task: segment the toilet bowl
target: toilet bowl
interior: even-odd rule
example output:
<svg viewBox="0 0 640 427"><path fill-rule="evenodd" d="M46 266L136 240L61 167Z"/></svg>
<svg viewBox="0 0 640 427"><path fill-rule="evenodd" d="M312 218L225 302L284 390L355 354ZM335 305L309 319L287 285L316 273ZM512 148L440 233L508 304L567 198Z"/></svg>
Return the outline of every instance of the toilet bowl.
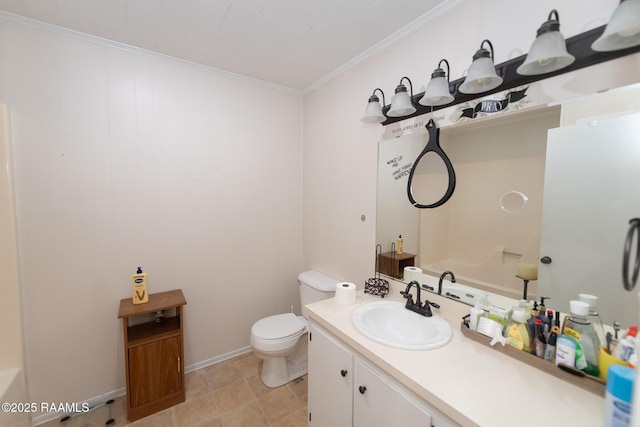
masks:
<svg viewBox="0 0 640 427"><path fill-rule="evenodd" d="M255 355L263 361L261 373L261 378L264 384L269 387L278 387L305 375L308 370L307 319L302 316L297 316L293 313L275 314L262 319L254 323L251 329L250 342ZM300 274L298 278L302 306L313 302L332 297L335 292L335 288L338 281L315 271L307 271Z"/></svg>

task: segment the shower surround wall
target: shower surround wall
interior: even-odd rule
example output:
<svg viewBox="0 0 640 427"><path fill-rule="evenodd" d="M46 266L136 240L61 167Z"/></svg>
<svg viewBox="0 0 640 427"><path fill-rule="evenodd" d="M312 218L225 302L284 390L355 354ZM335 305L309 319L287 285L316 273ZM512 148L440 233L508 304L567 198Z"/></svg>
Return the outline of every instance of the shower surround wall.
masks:
<svg viewBox="0 0 640 427"><path fill-rule="evenodd" d="M3 318L0 330L0 341L2 349L0 353L0 402L28 402L25 378L23 334L17 240L16 231L16 215L14 189L12 153L10 142L10 113L8 107L0 104L0 301L2 302ZM30 426L29 417L27 413L13 413L0 411L0 424L15 427Z"/></svg>
<svg viewBox="0 0 640 427"><path fill-rule="evenodd" d="M185 365L192 368L206 365L226 355L249 350L249 329L256 320L294 307L300 313L297 276L302 269L302 95L295 91L233 76L176 60L134 50L5 15L0 15L0 99L11 108L19 255L23 305L26 364L31 402L75 402L122 393L125 385L122 329L117 317L119 300L131 296L131 276L140 264L148 274L149 293L181 288L189 304L185 309Z"/></svg>

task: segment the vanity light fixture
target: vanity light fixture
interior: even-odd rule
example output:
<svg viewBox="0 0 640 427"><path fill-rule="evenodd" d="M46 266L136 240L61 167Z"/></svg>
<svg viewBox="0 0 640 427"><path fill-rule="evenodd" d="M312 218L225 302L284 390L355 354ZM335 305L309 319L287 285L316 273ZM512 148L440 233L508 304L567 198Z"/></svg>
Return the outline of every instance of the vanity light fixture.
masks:
<svg viewBox="0 0 640 427"><path fill-rule="evenodd" d="M601 52L618 50L640 45L640 0L621 0L611 17L602 35L592 43L591 48L595 51Z"/></svg>
<svg viewBox="0 0 640 427"><path fill-rule="evenodd" d="M416 108L413 105L412 100L413 94L412 81L407 77L402 77L398 86L396 87L389 111L387 112L387 116L394 117L402 117L407 116L416 112ZM407 87L401 82L406 79L409 83L410 89L410 96L407 92Z"/></svg>
<svg viewBox="0 0 640 427"><path fill-rule="evenodd" d="M450 104L454 99L453 95L450 92L449 85L450 71L449 62L445 59L441 59L436 70L435 69L431 75L431 79L428 84L424 96L419 100L419 104L426 106L435 106ZM442 69L440 65L444 62L446 64L447 72Z"/></svg>
<svg viewBox="0 0 640 427"><path fill-rule="evenodd" d="M516 70L519 75L535 75L544 74L558 70L567 67L575 61L575 57L567 52L566 42L563 36L559 31L560 27L558 11L554 9L550 13L547 21L542 24L537 31L537 35L524 62Z"/></svg>
<svg viewBox="0 0 640 427"><path fill-rule="evenodd" d="M365 115L361 119L361 121L367 123L380 123L384 122L387 118L382 111L382 107L379 102L379 98L375 94L377 90L381 93L383 101L382 105L386 105L384 93L380 88L375 88L373 93L370 97L365 111Z"/></svg>
<svg viewBox="0 0 640 427"><path fill-rule="evenodd" d="M464 81L459 88L459 92L467 94L476 94L485 92L493 89L499 86L503 81L502 77L498 76L496 72L496 68L494 64L494 52L493 47L490 41L486 39L481 44L480 49L474 54L472 64L470 65L468 73ZM486 43L488 44L490 51L482 47Z"/></svg>

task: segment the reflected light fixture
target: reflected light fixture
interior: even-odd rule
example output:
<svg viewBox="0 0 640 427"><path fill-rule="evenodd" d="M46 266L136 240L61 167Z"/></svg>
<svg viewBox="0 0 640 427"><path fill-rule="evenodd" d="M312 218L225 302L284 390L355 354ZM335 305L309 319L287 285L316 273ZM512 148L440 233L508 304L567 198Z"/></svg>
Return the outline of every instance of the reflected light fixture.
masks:
<svg viewBox="0 0 640 427"><path fill-rule="evenodd" d="M591 48L595 51L614 51L640 45L640 0L621 0L611 17L602 35L592 43Z"/></svg>
<svg viewBox="0 0 640 427"><path fill-rule="evenodd" d="M469 94L475 94L485 92L493 89L502 84L503 79L497 75L493 60L494 56L493 46L490 41L485 39L481 44L480 49L474 54L472 64L470 65L468 73L464 81L460 86L458 90L462 93ZM490 48L490 52L482 47L486 42Z"/></svg>
<svg viewBox="0 0 640 427"><path fill-rule="evenodd" d="M431 79L428 84L423 97L419 100L419 104L426 106L435 106L444 105L452 102L454 98L450 92L449 85L450 73L449 62L445 59L441 59L436 70L435 69L431 75ZM446 64L447 72L442 69L440 65L444 62Z"/></svg>
<svg viewBox="0 0 640 427"><path fill-rule="evenodd" d="M403 117L412 114L417 111L412 102L413 92L411 80L407 77L402 77L399 84L395 89L395 93L392 99L391 105L387 115L391 117ZM409 82L410 88L410 96L407 92L407 87L401 83L405 79Z"/></svg>
<svg viewBox="0 0 640 427"><path fill-rule="evenodd" d="M379 98L375 94L377 90L381 93L383 101L383 105L385 105L385 97L383 91L379 88L375 88L373 93L370 97L365 111L365 115L361 119L361 121L367 123L381 123L385 121L386 117L382 111L382 107L379 102Z"/></svg>
<svg viewBox="0 0 640 427"><path fill-rule="evenodd" d="M558 13L555 9L550 12L547 21L542 24L537 31L537 35L524 62L516 70L519 75L535 75L544 74L558 70L567 67L575 61L575 57L567 52L566 42L559 30L560 26Z"/></svg>

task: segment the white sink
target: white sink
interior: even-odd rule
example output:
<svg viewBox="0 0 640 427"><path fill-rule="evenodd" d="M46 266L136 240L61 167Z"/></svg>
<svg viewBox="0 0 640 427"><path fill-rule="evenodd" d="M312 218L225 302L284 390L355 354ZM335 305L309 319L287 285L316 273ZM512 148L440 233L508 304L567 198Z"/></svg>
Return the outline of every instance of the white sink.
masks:
<svg viewBox="0 0 640 427"><path fill-rule="evenodd" d="M427 350L439 348L447 344L451 339L452 331L448 322L441 317L435 314L431 317L425 317L404 308L405 303L396 301L379 301L366 304L356 309L353 314L352 321L356 329L368 338L385 345L396 348L410 350Z"/></svg>

